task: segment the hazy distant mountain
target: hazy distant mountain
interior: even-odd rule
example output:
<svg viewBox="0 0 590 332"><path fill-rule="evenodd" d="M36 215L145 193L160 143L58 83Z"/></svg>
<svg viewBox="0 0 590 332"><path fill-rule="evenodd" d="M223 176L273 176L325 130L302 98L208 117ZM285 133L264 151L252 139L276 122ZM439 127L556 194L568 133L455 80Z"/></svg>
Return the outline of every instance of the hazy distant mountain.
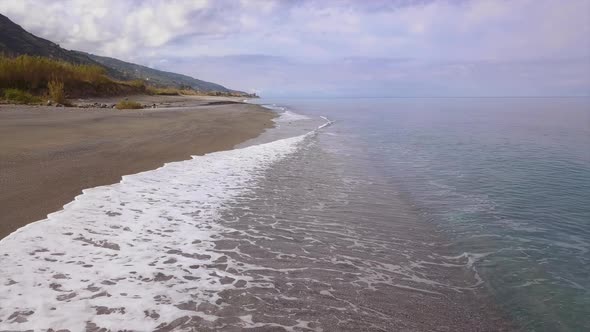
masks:
<svg viewBox="0 0 590 332"><path fill-rule="evenodd" d="M162 71L112 58L97 56L92 54L64 49L51 41L38 37L28 32L5 16L0 13L0 54L11 56L25 55L41 56L79 64L93 64L102 66L106 68L108 75L116 79L127 80L141 79L147 81L150 85L183 88L189 87L203 92L238 92L217 84L200 80L184 75Z"/></svg>

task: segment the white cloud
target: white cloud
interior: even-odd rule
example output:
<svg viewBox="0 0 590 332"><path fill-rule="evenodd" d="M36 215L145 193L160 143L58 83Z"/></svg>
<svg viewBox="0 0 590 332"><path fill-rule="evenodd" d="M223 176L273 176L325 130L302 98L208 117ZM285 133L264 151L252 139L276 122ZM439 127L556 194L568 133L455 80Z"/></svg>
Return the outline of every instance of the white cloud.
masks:
<svg viewBox="0 0 590 332"><path fill-rule="evenodd" d="M302 72L314 77L331 88L338 80L389 82L413 77L417 80L440 79L453 76L467 78L482 73L477 68L493 68L492 63L527 62L575 59L579 70L559 71L563 87L579 82L579 87L589 85L590 73L585 72L590 62L590 0L434 0L430 1L382 0L363 1L345 0L288 1L276 0L128 0L58 0L54 1L30 0L0 0L0 11L30 31L67 47L149 64L158 64L162 57L170 60L165 66L198 76L202 73L208 78L224 77L222 83L239 88L261 89L306 79ZM261 54L277 56L299 64L280 68L266 58L252 65L253 58L242 57L232 58L232 65L276 72L269 75L256 86L249 87L242 79L228 78L235 74L236 67L229 70L206 61L210 68L188 65L174 66L174 59L185 58L221 57L221 61L227 61L227 56L239 56L245 54ZM352 57L369 59L406 58L415 60L401 65L377 61L362 64L363 70L356 70L357 62L344 66L341 59ZM425 68L432 68L430 79Z"/></svg>
<svg viewBox="0 0 590 332"><path fill-rule="evenodd" d="M192 55L208 55L258 53L323 57L347 55L368 56L405 56L429 58L443 57L500 58L590 54L590 46L584 41L590 33L590 1L586 0L511 0L434 1L396 7L390 2L374 2L372 7L361 2L331 1L307 1L297 2L275 1L201 1L178 0L168 1L74 0L48 1L32 0L0 0L0 10L33 32L62 44L67 47L124 57L149 49L175 53L179 48ZM175 44L178 39L186 40L185 44Z"/></svg>
<svg viewBox="0 0 590 332"><path fill-rule="evenodd" d="M48 2L31 0L13 1L0 0L0 11L8 16L28 30L38 35L55 41L70 49L77 49L114 56L127 57L151 48L158 48L175 39L195 32L193 16L208 9L208 2L204 0L190 1L185 0L163 1L152 1L84 0L68 0ZM213 33L216 31L204 31L204 33Z"/></svg>

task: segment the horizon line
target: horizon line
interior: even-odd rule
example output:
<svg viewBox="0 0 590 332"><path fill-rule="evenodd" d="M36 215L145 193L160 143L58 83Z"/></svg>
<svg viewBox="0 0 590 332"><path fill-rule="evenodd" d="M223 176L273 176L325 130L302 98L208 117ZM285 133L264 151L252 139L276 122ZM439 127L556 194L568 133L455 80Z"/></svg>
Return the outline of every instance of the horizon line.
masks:
<svg viewBox="0 0 590 332"><path fill-rule="evenodd" d="M477 96L274 96L272 95L267 98L296 98L319 99L405 99L428 98L434 99L457 98L487 98L491 99L496 98L590 98L590 95L569 96L565 95L545 96ZM264 95L258 94L259 99L266 98Z"/></svg>

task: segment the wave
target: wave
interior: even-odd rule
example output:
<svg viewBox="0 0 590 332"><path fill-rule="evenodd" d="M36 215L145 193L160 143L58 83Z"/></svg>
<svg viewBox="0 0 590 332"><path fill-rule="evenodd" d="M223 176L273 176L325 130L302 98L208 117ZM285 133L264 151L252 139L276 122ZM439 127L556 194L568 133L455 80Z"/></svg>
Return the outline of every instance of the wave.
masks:
<svg viewBox="0 0 590 332"><path fill-rule="evenodd" d="M318 130L332 125L333 123L334 125L334 121L331 120L324 116L319 116L326 121L326 122L318 127Z"/></svg>
<svg viewBox="0 0 590 332"><path fill-rule="evenodd" d="M278 123L285 122L290 122L294 121L307 120L312 119L305 115L294 112L290 110L286 107L275 104L260 104L260 106L277 112L280 116L274 120ZM325 117L321 117L325 120L329 121Z"/></svg>
<svg viewBox="0 0 590 332"><path fill-rule="evenodd" d="M155 170L124 176L120 183L85 190L62 210L51 214L45 219L21 228L0 241L0 280L4 281L0 301L0 330L55 329L85 330L99 315L101 327L114 330L126 329L132 326L134 330L150 330L186 315L185 311L198 305L215 304L223 289L247 287L250 279L236 272L241 267L227 256L215 251L215 241L225 229L218 221L223 210L231 207L236 197L250 191L268 167L297 150L307 138L315 134L323 125L307 134L244 148L195 156L191 160L169 163ZM203 312L192 311L205 320L216 320ZM215 270L217 264L228 264L228 269Z"/></svg>
<svg viewBox="0 0 590 332"><path fill-rule="evenodd" d="M286 107L277 105L278 104L258 104L261 106L268 109L279 111L285 111L286 109Z"/></svg>

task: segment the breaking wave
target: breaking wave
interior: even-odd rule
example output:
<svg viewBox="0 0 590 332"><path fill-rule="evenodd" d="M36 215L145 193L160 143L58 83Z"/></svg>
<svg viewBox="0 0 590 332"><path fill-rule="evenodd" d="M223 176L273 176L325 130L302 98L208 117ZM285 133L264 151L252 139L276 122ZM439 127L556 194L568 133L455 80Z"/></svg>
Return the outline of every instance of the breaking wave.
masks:
<svg viewBox="0 0 590 332"><path fill-rule="evenodd" d="M185 311L216 304L223 289L246 287L251 280L239 272L247 267L214 250L214 242L226 228L218 222L221 211L231 206L234 198L249 191L269 166L297 150L305 139L315 134L315 130L308 134L239 149L212 153L185 161L169 163L155 170L124 176L120 183L85 190L62 210L49 215L47 219L27 225L0 241L0 280L5 281L0 296L0 329L69 329L77 332L96 326L98 316L101 328L116 330L132 328L139 331L161 328L183 316ZM192 312L205 321L218 318L206 314L207 310Z"/></svg>

